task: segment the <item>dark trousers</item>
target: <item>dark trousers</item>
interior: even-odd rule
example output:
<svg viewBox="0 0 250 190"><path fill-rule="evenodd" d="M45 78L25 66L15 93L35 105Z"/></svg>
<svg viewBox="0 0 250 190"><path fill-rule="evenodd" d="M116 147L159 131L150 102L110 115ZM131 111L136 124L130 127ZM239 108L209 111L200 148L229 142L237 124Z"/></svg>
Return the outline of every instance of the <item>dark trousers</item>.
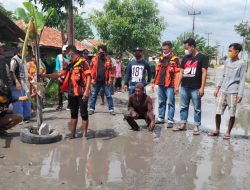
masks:
<svg viewBox="0 0 250 190"><path fill-rule="evenodd" d="M64 107L63 106L63 93L60 92L60 88L62 84L59 80L58 83L58 106Z"/></svg>
<svg viewBox="0 0 250 190"><path fill-rule="evenodd" d="M153 112L148 112L144 114L138 114L138 113L134 111L130 111L126 114L125 114L124 118L128 123L131 127L132 129L138 131L139 129L139 127L135 120L138 119L144 119L146 122L148 126L149 126L151 122L155 120L155 116Z"/></svg>
<svg viewBox="0 0 250 190"><path fill-rule="evenodd" d="M68 98L71 114L71 119L77 119L78 117L79 107L80 109L80 113L82 120L88 120L88 101L83 101L82 96L68 96Z"/></svg>

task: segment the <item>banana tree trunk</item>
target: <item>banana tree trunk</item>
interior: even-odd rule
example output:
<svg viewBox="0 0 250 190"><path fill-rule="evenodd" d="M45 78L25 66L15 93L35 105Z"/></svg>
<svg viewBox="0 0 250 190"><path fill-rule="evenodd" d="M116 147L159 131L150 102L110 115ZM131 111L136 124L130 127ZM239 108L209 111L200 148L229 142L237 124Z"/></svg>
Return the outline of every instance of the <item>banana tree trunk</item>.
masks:
<svg viewBox="0 0 250 190"><path fill-rule="evenodd" d="M39 40L38 35L37 35L34 41L35 45L35 56L37 65L36 68L36 77L37 75L36 79L38 83L41 82L40 76L39 78L38 75L39 77L40 67L40 50L38 40ZM42 99L37 93L36 97L37 105L37 122L38 128L40 127L43 121L42 110Z"/></svg>

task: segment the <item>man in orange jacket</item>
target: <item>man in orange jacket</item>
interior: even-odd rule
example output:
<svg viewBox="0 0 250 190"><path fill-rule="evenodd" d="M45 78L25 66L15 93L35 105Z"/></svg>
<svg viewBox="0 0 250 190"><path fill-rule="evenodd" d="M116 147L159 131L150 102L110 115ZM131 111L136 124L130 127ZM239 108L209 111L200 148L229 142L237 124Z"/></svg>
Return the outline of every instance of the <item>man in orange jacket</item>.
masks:
<svg viewBox="0 0 250 190"><path fill-rule="evenodd" d="M88 102L90 90L90 86L91 78L89 64L86 59L80 57L75 46L69 45L67 48L67 53L71 58L71 62L64 66L64 68L59 72L54 73L50 74L41 74L41 76L51 78L57 78L62 76L66 76L60 89L61 92L68 92L68 98L71 115L71 138L75 138L76 129L78 120L78 113L80 108L80 114L82 119L83 135L87 138L88 122L89 124L88 115Z"/></svg>
<svg viewBox="0 0 250 190"><path fill-rule="evenodd" d="M91 70L92 82L93 86L91 94L90 105L89 113L90 115L94 114L97 97L100 90L103 89L103 91L106 97L108 105L108 108L111 115L115 115L111 90L111 86L113 79L114 75L113 71L111 58L106 54L108 48L104 45L99 45L98 48L98 55L96 56L92 59Z"/></svg>
<svg viewBox="0 0 250 190"><path fill-rule="evenodd" d="M179 59L172 51L172 43L169 41L165 41L162 45L163 54L160 58L159 61L156 66L156 72L153 87L154 89L154 85L158 85L158 119L155 124L159 124L164 123L165 114L166 108L166 103L168 100L168 122L167 127L172 129L174 121L175 103L175 94L177 93L178 89L178 74L180 69L179 68Z"/></svg>

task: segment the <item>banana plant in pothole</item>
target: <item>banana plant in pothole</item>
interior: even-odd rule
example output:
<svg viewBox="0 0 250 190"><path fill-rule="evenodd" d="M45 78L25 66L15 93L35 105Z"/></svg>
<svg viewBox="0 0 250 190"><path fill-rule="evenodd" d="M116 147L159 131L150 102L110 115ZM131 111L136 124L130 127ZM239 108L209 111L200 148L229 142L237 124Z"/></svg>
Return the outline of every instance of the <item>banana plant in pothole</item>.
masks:
<svg viewBox="0 0 250 190"><path fill-rule="evenodd" d="M48 124L44 123L43 124L42 103L42 99L44 96L44 92L43 81L38 77L41 72L46 72L45 67L40 58L40 51L39 46L40 40L42 33L47 21L52 15L56 14L55 10L51 9L44 13L39 11L38 11L37 7L30 2L24 2L23 4L24 8L17 8L16 13L17 17L25 22L26 27L25 28L26 35L24 40L22 58L22 64L25 64L25 58L27 54L28 50L28 45L30 45L32 49L33 55L35 55L36 69L36 76L31 82L36 91L36 96L37 118L37 126L31 126L21 129L20 136L22 142L34 144L45 144L54 142L58 141L62 139L62 135L56 130L51 128ZM30 100L29 84L22 84L26 94Z"/></svg>

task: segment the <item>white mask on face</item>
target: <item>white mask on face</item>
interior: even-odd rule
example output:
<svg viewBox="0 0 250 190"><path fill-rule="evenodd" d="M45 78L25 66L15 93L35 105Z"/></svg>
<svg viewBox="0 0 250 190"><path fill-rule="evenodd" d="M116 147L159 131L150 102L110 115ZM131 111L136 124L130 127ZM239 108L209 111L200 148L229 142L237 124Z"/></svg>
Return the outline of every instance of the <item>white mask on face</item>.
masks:
<svg viewBox="0 0 250 190"><path fill-rule="evenodd" d="M165 57L166 56L170 55L171 52L167 53L163 53Z"/></svg>
<svg viewBox="0 0 250 190"><path fill-rule="evenodd" d="M190 53L186 48L184 52L185 52L185 55L190 55Z"/></svg>

